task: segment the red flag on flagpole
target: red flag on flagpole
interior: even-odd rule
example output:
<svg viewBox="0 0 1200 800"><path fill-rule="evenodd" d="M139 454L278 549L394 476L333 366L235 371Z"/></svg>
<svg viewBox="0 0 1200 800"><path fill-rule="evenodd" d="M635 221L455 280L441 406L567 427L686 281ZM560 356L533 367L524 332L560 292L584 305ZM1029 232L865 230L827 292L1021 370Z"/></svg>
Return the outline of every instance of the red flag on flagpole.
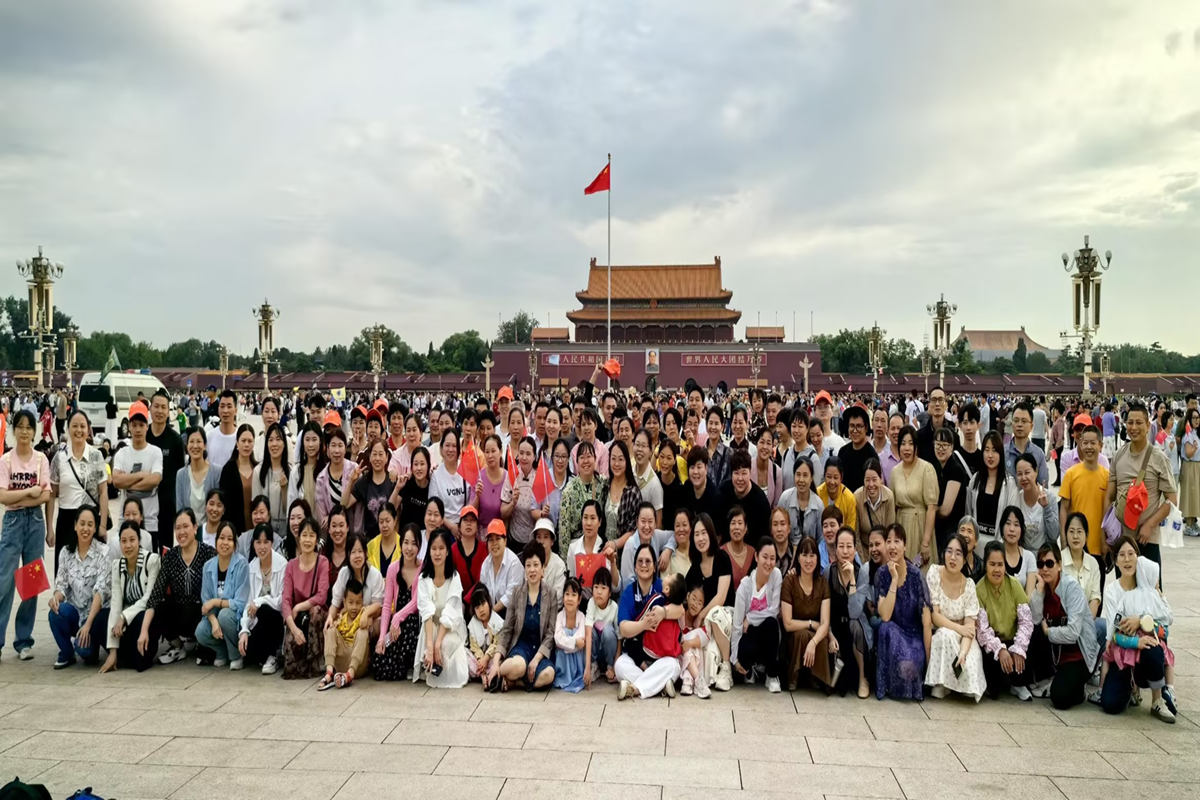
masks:
<svg viewBox="0 0 1200 800"><path fill-rule="evenodd" d="M584 193L586 195L610 190L610 166L606 165L592 182L585 188Z"/></svg>
<svg viewBox="0 0 1200 800"><path fill-rule="evenodd" d="M40 558L14 570L14 585L22 601L27 600L49 589L50 585L43 562Z"/></svg>
<svg viewBox="0 0 1200 800"><path fill-rule="evenodd" d="M515 486L519 475L519 473L516 462L514 458L511 445L507 452L507 470L511 486Z"/></svg>

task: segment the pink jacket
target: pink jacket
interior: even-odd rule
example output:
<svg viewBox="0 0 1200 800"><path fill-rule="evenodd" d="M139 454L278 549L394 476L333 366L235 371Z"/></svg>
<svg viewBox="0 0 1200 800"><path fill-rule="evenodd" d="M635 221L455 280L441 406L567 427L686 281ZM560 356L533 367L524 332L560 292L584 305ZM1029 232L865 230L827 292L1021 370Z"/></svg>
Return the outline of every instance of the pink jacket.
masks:
<svg viewBox="0 0 1200 800"><path fill-rule="evenodd" d="M383 606L383 612L385 616L390 615L389 627L397 627L417 609L417 587L419 580L415 582L411 590L409 602L403 608L392 610L398 596L398 582L400 578L401 560L396 560L389 566L385 582L385 590Z"/></svg>

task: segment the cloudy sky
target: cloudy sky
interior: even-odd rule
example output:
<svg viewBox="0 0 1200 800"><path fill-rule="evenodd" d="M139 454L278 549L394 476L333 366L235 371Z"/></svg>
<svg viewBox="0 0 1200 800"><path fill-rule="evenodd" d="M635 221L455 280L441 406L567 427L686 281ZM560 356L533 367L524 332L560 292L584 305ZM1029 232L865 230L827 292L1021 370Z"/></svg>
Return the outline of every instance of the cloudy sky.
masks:
<svg viewBox="0 0 1200 800"><path fill-rule="evenodd" d="M522 308L562 326L592 257L605 258L605 197L581 192L613 152L613 262L694 264L722 255L725 282L745 322L793 324L807 337L810 309L817 332L878 323L918 344L929 327L925 306L943 292L960 307L954 329L1026 326L1033 339L1053 348L1069 319L1069 285L1058 254L1081 246L1084 233L1115 256L1105 282L1102 340L1152 342L1195 353L1189 302L1173 303L1195 280L1200 233L1200 9L1195 2L833 3L777 0L571 3L444 0L254 0L211 2L37 2L0 6L0 253L7 262L0 293L24 293L12 263L42 246L68 269L55 296L84 329L119 329L161 345L190 336L213 337L245 352L255 344L250 306L266 297L283 310L275 342L295 349L348 341L363 325L385 321L417 348L468 326L492 336L498 317Z"/></svg>

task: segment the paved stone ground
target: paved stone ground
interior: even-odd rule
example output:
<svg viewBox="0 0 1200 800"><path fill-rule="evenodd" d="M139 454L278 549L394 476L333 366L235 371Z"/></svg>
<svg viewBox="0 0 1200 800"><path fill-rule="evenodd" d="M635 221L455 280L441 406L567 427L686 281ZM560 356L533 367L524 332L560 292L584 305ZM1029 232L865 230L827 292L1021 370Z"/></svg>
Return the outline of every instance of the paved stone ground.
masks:
<svg viewBox="0 0 1200 800"><path fill-rule="evenodd" d="M1188 540L1186 549L1167 551L1167 592L1177 614L1173 633L1183 714L1173 727L1151 719L1145 706L1111 718L1092 705L1057 713L1046 702L931 700L921 704L825 697L808 691L770 696L760 687L736 689L706 702L690 698L618 702L608 685L579 694L485 696L476 685L458 691L428 690L422 685L361 682L349 689L316 694L314 684L182 664L103 676L81 666L53 672L54 647L41 612L35 661L20 663L6 650L0 669L0 775L46 783L56 799L88 784L106 798L261 798L298 800L429 797L470 800L564 798L790 798L985 798L1004 793L1027 800L1181 799L1200 791L1200 589L1200 542Z"/></svg>

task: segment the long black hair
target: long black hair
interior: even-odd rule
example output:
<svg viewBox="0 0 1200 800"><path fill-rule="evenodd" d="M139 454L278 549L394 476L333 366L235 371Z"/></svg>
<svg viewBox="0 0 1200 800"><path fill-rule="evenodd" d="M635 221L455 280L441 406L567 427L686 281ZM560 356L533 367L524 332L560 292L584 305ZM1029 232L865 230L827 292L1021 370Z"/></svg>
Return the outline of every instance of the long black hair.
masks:
<svg viewBox="0 0 1200 800"><path fill-rule="evenodd" d="M284 429L280 423L276 423L267 428L264 438L264 455L259 474L260 482L266 486L271 468L271 458L269 452L269 442L272 434L278 432L283 444L280 462L281 468L285 476L290 475L288 460L287 436Z"/></svg>
<svg viewBox="0 0 1200 800"><path fill-rule="evenodd" d="M451 551L454 541L453 537L448 528L444 527L439 527L429 534L425 558L421 572L422 577L435 578L435 567L432 557L432 550L435 542L442 541L446 549L446 554L442 571L444 580L451 578L456 572Z"/></svg>

